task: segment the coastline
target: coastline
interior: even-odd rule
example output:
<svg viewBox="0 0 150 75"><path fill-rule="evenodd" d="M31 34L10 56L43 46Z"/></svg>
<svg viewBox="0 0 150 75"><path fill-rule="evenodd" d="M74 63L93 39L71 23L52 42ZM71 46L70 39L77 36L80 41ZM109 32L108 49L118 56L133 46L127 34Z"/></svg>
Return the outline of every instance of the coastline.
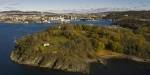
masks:
<svg viewBox="0 0 150 75"><path fill-rule="evenodd" d="M131 60L137 62L146 63L150 63L150 59L146 59L135 56L128 55L119 53L113 52L107 50L105 51L99 51L102 53L100 54L97 53L98 58L106 60L113 59L113 58L120 59L126 59Z"/></svg>
<svg viewBox="0 0 150 75"><path fill-rule="evenodd" d="M134 56L127 55L123 54L118 54L120 55L112 55L100 56L95 59L85 60L86 61L90 64L89 65L92 63L99 63L99 65L104 65L105 67L108 63L112 63L108 60L118 59L116 60L128 60L139 63L146 63L150 64L150 60L149 59L145 59ZM32 62L23 62L19 61L15 58L13 56L13 51L10 56L11 61L18 64L26 66L28 66L37 68L41 68L49 70L54 70L66 72L74 72L79 73L77 72L85 74L89 74L89 71L87 72L71 71L70 69L70 71L66 69L67 70L58 69L54 69L50 67L45 65L46 66L40 66ZM77 63L76 65L78 65Z"/></svg>

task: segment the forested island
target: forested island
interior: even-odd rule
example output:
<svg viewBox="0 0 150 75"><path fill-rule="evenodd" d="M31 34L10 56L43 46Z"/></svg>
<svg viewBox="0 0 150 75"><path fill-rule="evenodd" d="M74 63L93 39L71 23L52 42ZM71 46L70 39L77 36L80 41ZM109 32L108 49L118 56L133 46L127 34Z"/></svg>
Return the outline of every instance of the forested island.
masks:
<svg viewBox="0 0 150 75"><path fill-rule="evenodd" d="M133 60L139 62L149 62L150 56L150 26L146 23L143 25L138 25L136 29L128 27L128 22L127 25L121 26L110 26L104 27L106 26L99 26L79 25L73 25L69 24L59 25L53 26L42 32L39 32L32 35L26 36L21 39L16 40L16 45L14 50L11 54L11 60L12 60L20 64L42 67L58 70L73 72L77 72L88 73L89 71L89 64L93 62L98 62L102 64L107 65L107 59L116 58L124 58Z"/></svg>

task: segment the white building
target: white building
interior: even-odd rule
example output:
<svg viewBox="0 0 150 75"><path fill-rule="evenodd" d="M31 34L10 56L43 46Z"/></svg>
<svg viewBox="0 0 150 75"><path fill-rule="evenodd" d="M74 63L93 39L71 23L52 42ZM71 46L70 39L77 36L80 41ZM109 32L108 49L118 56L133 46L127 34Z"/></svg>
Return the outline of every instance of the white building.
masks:
<svg viewBox="0 0 150 75"><path fill-rule="evenodd" d="M43 46L46 47L50 46L50 44L48 43L44 43Z"/></svg>

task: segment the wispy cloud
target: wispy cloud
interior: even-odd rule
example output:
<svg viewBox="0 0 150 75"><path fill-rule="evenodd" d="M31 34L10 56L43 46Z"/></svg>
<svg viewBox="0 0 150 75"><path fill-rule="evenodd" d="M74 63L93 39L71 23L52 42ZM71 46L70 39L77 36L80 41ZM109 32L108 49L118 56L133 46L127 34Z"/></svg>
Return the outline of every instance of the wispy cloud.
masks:
<svg viewBox="0 0 150 75"><path fill-rule="evenodd" d="M116 10L121 10L138 9L146 9L150 10L150 0L0 0L0 11L7 10L17 10L15 9L24 10L48 10L52 9L50 10L56 9L57 11L57 9L61 10L66 9L80 9L97 8L108 8ZM103 10L108 10L106 9L100 9Z"/></svg>
<svg viewBox="0 0 150 75"><path fill-rule="evenodd" d="M18 1L16 0L0 0L0 9L7 10L13 10L18 8L16 6L20 4L16 2Z"/></svg>
<svg viewBox="0 0 150 75"><path fill-rule="evenodd" d="M9 3L16 1L14 0L0 0L0 5L5 5Z"/></svg>

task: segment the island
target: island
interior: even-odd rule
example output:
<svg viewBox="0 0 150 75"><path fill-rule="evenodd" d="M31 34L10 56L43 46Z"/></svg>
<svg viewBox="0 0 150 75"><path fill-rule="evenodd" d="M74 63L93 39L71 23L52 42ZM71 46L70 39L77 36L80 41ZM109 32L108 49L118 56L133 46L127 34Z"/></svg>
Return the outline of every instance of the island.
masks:
<svg viewBox="0 0 150 75"><path fill-rule="evenodd" d="M118 26L100 26L80 25L74 25L68 24L60 25L62 24L58 25L52 26L47 29L47 30L30 35L22 37L22 38L17 40L15 48L12 52L10 56L11 60L20 64L28 65L33 66L52 69L55 70L60 70L70 72L74 72L89 73L89 69L90 63L97 62L100 64L107 65L108 60L114 58L121 59L123 58L128 59L139 62L149 62L150 56L150 46L149 33L150 27L146 25L141 26L135 30Z"/></svg>

